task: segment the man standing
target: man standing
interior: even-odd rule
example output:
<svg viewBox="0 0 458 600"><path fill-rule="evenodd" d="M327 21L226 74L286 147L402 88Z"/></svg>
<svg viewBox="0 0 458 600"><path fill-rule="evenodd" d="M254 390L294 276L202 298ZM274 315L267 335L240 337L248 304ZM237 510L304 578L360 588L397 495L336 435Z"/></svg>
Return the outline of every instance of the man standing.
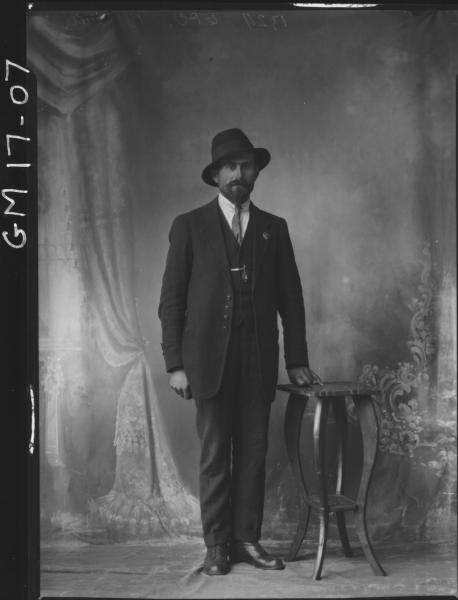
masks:
<svg viewBox="0 0 458 600"><path fill-rule="evenodd" d="M286 221L259 209L249 199L260 170L270 162L270 154L265 148L255 148L241 129L229 129L217 134L212 141L212 161L202 172L203 182L219 188L219 195L207 204L177 217L172 224L169 237L170 244L162 284L159 313L162 325L162 347L171 387L185 399L195 398L197 430L201 446L200 473L200 500L203 531L207 551L203 571L210 576L228 574L232 562L246 562L262 569L284 569L282 561L269 555L259 543L263 511L268 427L271 404L274 398L278 372L278 313L282 321L286 367L291 382L307 385L320 380L309 368L305 330L305 316L301 284Z"/></svg>

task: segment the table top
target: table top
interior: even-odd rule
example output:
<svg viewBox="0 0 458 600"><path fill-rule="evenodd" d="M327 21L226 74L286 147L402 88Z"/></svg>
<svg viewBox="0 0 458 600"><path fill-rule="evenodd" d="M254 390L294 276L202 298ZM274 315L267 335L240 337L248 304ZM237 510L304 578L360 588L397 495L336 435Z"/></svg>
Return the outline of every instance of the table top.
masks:
<svg viewBox="0 0 458 600"><path fill-rule="evenodd" d="M376 388L370 388L366 385L362 385L355 382L339 381L337 382L324 382L323 385L317 384L306 386L301 386L293 384L281 384L277 385L277 389L288 392L291 394L313 397L343 397L357 395L368 395L380 393L380 390Z"/></svg>

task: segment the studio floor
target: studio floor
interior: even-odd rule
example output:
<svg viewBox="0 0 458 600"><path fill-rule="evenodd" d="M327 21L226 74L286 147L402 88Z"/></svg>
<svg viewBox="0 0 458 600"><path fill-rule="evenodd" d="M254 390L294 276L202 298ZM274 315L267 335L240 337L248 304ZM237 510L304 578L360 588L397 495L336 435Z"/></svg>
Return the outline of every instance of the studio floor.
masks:
<svg viewBox="0 0 458 600"><path fill-rule="evenodd" d="M286 563L286 570L273 572L260 571L246 564L235 564L227 576L209 577L201 572L204 550L202 541L191 538L179 538L171 541L98 545L66 540L43 543L41 551L41 597L154 598L322 598L404 596L457 596L457 570L455 545L442 543L418 543L406 545L380 545L376 547L377 556L387 573L386 577L374 576L359 547L354 546L354 558L346 558L339 547L331 544L326 553L322 580L313 581L314 549L305 543L296 561ZM269 551L285 557L289 543L264 539L263 544Z"/></svg>

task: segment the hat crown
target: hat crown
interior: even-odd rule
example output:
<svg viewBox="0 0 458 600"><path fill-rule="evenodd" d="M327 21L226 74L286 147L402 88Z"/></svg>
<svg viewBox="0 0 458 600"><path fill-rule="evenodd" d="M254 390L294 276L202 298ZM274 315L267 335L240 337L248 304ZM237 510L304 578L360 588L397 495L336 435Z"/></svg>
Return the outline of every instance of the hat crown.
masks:
<svg viewBox="0 0 458 600"><path fill-rule="evenodd" d="M246 135L239 128L232 128L223 131L216 134L212 141L211 151L212 157L212 162L215 162L226 156L239 152L253 151L254 147Z"/></svg>

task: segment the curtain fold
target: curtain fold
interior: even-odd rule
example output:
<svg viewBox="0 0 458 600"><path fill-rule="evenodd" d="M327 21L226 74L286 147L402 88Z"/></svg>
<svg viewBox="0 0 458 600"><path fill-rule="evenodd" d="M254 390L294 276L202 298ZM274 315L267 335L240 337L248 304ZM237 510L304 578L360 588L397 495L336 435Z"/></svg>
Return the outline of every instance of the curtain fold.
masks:
<svg viewBox="0 0 458 600"><path fill-rule="evenodd" d="M119 24L111 14L106 12L70 13L36 16L30 20L27 33L28 55L28 63L38 80L39 98L62 114L69 114L86 100L95 94L120 73L135 55L125 36L120 35Z"/></svg>
<svg viewBox="0 0 458 600"><path fill-rule="evenodd" d="M40 120L52 119L63 139L62 152L52 157L66 167L66 199L55 194L45 200L51 208L64 200L68 204L72 246L76 256L83 289L79 295L65 298L70 305L86 302L87 311L73 312L74 318L84 319L79 328L92 338L105 363L120 377L119 395L111 411L116 411L115 437L116 463L114 482L111 491L97 498L90 498L89 530L102 527L117 539L124 536L144 536L199 532L199 503L183 486L168 446L136 313L133 282L132 186L128 180L127 163L123 141L122 117L113 98L116 78L128 65L132 57L117 34L119 27L115 18L73 16L33 19L29 48L29 65L37 74L39 100L59 111L60 117L51 117L46 109L41 113ZM42 172L42 191L51 189L46 180L53 177L52 168ZM46 162L46 155L53 154L53 149L42 143L40 147L40 161ZM54 316L50 313L42 318L51 322ZM62 348L58 343L54 349L58 355ZM41 217L50 219L51 211ZM85 355L89 364L93 357ZM106 380L107 397L110 386Z"/></svg>

